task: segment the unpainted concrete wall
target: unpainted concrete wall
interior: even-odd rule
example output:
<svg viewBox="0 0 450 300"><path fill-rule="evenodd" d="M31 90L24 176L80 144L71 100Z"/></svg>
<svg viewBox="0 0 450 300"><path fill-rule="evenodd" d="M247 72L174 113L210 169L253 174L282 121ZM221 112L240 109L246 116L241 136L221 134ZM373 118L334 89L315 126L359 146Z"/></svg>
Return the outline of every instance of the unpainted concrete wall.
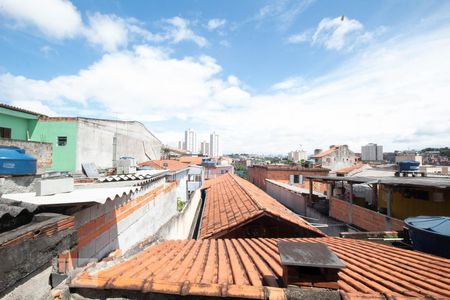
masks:
<svg viewBox="0 0 450 300"><path fill-rule="evenodd" d="M305 203L306 199L302 195L289 190L285 188L268 181L266 181L266 187L267 193L278 201L285 206L294 212L300 214L305 215Z"/></svg>
<svg viewBox="0 0 450 300"><path fill-rule="evenodd" d="M78 122L77 155L77 171L81 171L81 163L94 162L100 168L110 168L114 166L114 161L124 156L134 157L138 163L149 160L160 159L160 151L162 144L153 134L146 129L144 125L138 122L130 122L84 119L80 118Z"/></svg>
<svg viewBox="0 0 450 300"><path fill-rule="evenodd" d="M180 239L191 239L193 231L196 221L197 212L199 211L201 203L201 193L200 189L199 189L192 193L191 199L187 203L183 210L175 216L161 228L158 232L157 237L159 240Z"/></svg>
<svg viewBox="0 0 450 300"><path fill-rule="evenodd" d="M166 183L164 178L147 185L146 190L132 196L131 199L125 196L105 203L92 206L75 213L75 217L79 243L75 253L71 255L78 257L76 266L82 266L91 261L95 261L102 258L115 249L120 249L123 253L131 249L134 245L155 234L161 226L168 222L171 218L177 214L176 190L175 183Z"/></svg>
<svg viewBox="0 0 450 300"><path fill-rule="evenodd" d="M35 191L35 185L42 179L39 177L30 175L28 176L21 176L4 178L0 178L0 195L4 194L15 193L24 193L31 192Z"/></svg>
<svg viewBox="0 0 450 300"><path fill-rule="evenodd" d="M40 142L25 141L10 139L4 139L0 138L0 146L13 146L21 148L25 150L27 154L31 155L37 159L37 173L43 173L45 170L50 168L52 163L52 143Z"/></svg>

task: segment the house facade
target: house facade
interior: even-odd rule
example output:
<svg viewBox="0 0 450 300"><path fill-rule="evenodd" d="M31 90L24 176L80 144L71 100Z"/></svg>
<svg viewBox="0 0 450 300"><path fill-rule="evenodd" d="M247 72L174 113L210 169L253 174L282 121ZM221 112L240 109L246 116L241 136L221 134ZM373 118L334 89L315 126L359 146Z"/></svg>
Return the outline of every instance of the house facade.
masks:
<svg viewBox="0 0 450 300"><path fill-rule="evenodd" d="M349 149L348 145L331 145L329 149L321 152L313 156L316 164L321 166L321 167L329 169L334 171L335 170L351 166L355 163L356 159L355 153Z"/></svg>
<svg viewBox="0 0 450 300"><path fill-rule="evenodd" d="M135 158L138 163L152 159L159 159L162 145L161 141L154 136L142 123L134 121L103 120L97 119L74 117L76 118L42 117L37 124L31 136L32 141L53 143L53 162L50 169L57 171L64 171L81 172L83 163L94 163L99 168L111 168L115 166L115 162L121 157L126 156Z"/></svg>

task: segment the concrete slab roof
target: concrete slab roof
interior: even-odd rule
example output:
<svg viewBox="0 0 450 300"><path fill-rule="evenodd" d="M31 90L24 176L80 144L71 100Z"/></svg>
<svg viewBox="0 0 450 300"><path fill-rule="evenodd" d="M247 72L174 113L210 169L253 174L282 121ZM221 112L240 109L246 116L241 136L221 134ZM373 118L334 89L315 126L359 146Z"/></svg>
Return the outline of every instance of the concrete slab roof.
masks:
<svg viewBox="0 0 450 300"><path fill-rule="evenodd" d="M450 188L450 178L446 177L397 177L393 176L389 177L351 177L341 176L343 177L335 176L306 176L306 178L318 181L344 181L354 183L363 183L372 184L377 183L385 185L402 186L407 186L444 188Z"/></svg>
<svg viewBox="0 0 450 300"><path fill-rule="evenodd" d="M295 185L291 185L277 180L266 179L266 181L267 181L274 184L289 190L297 193L304 194L308 194L310 193L309 189L299 187ZM322 193L314 191L313 190L313 194L319 197L326 197L326 195Z"/></svg>

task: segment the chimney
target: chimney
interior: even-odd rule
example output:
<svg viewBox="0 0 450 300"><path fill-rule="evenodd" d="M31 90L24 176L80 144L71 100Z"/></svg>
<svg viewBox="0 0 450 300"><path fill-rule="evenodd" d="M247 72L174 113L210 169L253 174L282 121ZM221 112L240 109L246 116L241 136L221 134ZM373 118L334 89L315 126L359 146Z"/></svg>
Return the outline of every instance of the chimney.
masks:
<svg viewBox="0 0 450 300"><path fill-rule="evenodd" d="M301 287L311 287L333 289L338 289L338 271L346 266L343 263L337 256L327 245L320 243L291 242L283 241L279 241L278 246L283 272L283 282L284 286L293 285Z"/></svg>

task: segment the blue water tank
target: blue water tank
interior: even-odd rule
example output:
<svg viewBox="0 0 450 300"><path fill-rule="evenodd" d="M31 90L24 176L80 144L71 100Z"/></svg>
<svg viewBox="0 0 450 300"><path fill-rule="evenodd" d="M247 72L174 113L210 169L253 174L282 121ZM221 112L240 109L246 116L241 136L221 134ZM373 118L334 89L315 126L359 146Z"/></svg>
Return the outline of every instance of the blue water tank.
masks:
<svg viewBox="0 0 450 300"><path fill-rule="evenodd" d="M0 146L0 175L23 175L36 174L36 159L32 156L25 154L25 150L17 147L4 146Z"/></svg>
<svg viewBox="0 0 450 300"><path fill-rule="evenodd" d="M450 258L450 217L446 216L418 216L416 217L410 217L404 220L405 223L408 228L410 238L414 249L448 258Z"/></svg>
<svg viewBox="0 0 450 300"><path fill-rule="evenodd" d="M398 164L398 170L399 172L408 171L418 171L419 169L420 163L417 161L410 160L406 160L404 161L400 161L396 164Z"/></svg>

